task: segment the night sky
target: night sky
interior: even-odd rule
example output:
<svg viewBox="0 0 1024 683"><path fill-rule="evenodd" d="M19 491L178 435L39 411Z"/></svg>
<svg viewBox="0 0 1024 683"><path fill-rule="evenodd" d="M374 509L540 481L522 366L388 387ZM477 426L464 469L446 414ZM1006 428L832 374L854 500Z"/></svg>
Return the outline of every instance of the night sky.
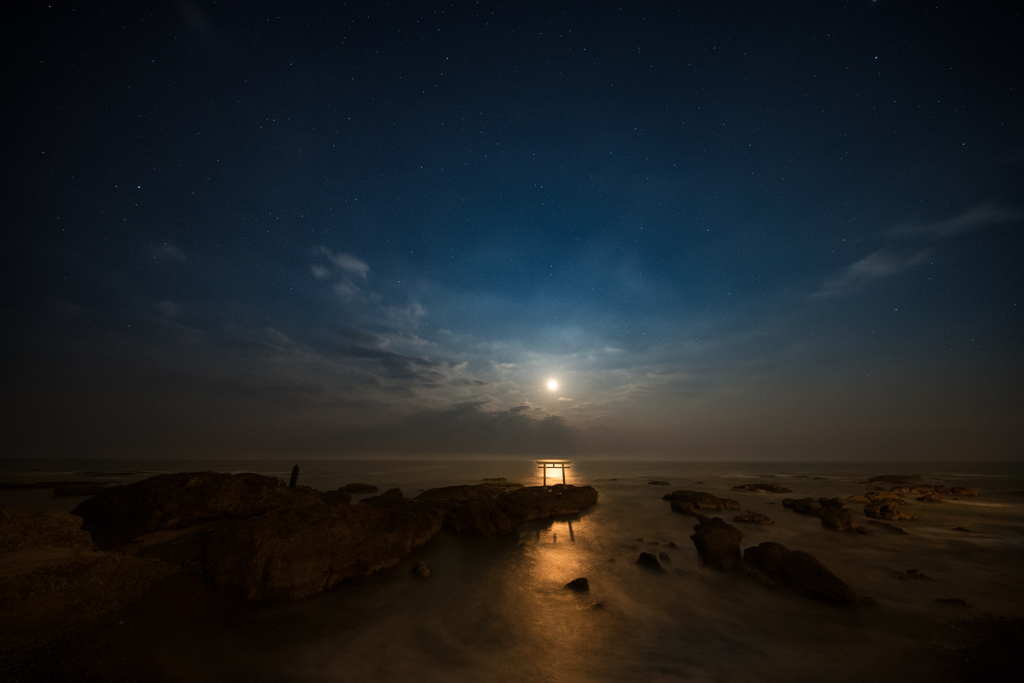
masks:
<svg viewBox="0 0 1024 683"><path fill-rule="evenodd" d="M1024 459L1024 12L1016 4L852 0L848 2L176 3L29 3L20 17L5 22L3 293L3 453L12 456L169 457L381 457L489 455L770 460Z"/></svg>

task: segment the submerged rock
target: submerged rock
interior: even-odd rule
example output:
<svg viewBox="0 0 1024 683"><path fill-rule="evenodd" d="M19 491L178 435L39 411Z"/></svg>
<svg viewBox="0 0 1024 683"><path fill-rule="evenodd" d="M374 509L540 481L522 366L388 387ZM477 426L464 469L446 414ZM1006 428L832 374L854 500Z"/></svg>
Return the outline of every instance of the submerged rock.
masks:
<svg viewBox="0 0 1024 683"><path fill-rule="evenodd" d="M916 569L909 569L904 572L897 572L897 576L902 580L916 580L933 581L935 580Z"/></svg>
<svg viewBox="0 0 1024 683"><path fill-rule="evenodd" d="M786 487L780 485L757 483L755 484L745 484L734 486L733 485L732 490L745 490L755 492L786 493L790 493L793 491Z"/></svg>
<svg viewBox="0 0 1024 683"><path fill-rule="evenodd" d="M977 490L969 487L961 486L952 486L951 491L952 495L960 497L975 497L979 495Z"/></svg>
<svg viewBox="0 0 1024 683"><path fill-rule="evenodd" d="M580 577L573 580L566 584L564 588L579 592L589 592L589 584L588 579L584 577Z"/></svg>
<svg viewBox="0 0 1024 683"><path fill-rule="evenodd" d="M647 552L640 552L636 563L645 568L661 572L666 571L659 562L657 557L651 553Z"/></svg>
<svg viewBox="0 0 1024 683"><path fill-rule="evenodd" d="M420 561L413 567L412 571L417 577L421 579L426 579L432 575L428 566L424 561Z"/></svg>
<svg viewBox="0 0 1024 683"><path fill-rule="evenodd" d="M731 525L716 517L709 520L702 521L694 527L695 533L690 537L696 548L701 561L706 565L719 570L731 570L741 558L739 543L744 536L743 532Z"/></svg>
<svg viewBox="0 0 1024 683"><path fill-rule="evenodd" d="M891 532L896 534L907 535L907 532L903 528L892 525L887 523L874 520L869 520L868 523L875 526L879 527L885 531Z"/></svg>
<svg viewBox="0 0 1024 683"><path fill-rule="evenodd" d="M864 506L864 514L869 517L880 519L894 520L916 520L916 514L908 507L901 502L881 500L876 500Z"/></svg>
<svg viewBox="0 0 1024 683"><path fill-rule="evenodd" d="M773 521L770 517L761 513L746 510L741 515L734 517L734 522L768 525L772 525Z"/></svg>
<svg viewBox="0 0 1024 683"><path fill-rule="evenodd" d="M730 499L720 498L710 493L687 490L679 490L665 495L663 499L673 503L673 510L677 505L690 504L693 508L706 509L740 509L740 505L737 501Z"/></svg>

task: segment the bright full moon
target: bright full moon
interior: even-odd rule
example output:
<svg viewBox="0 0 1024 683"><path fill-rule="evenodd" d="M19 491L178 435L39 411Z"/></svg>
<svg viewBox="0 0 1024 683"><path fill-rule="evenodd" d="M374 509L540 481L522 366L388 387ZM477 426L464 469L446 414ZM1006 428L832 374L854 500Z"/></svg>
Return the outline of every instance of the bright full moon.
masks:
<svg viewBox="0 0 1024 683"><path fill-rule="evenodd" d="M553 391L558 389L558 382L555 380L549 380L547 384L548 389Z"/></svg>

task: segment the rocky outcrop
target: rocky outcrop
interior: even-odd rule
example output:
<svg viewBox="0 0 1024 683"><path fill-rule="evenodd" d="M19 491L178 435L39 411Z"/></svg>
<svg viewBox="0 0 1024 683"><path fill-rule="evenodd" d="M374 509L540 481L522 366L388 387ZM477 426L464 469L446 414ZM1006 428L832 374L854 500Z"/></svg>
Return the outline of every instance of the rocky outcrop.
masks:
<svg viewBox="0 0 1024 683"><path fill-rule="evenodd" d="M730 570L738 563L741 558L739 543L745 535L740 530L717 517L709 520L703 520L694 527L694 533L690 537L696 548L701 561L707 566L720 570Z"/></svg>
<svg viewBox="0 0 1024 683"><path fill-rule="evenodd" d="M442 528L443 512L426 510L383 509L367 505L331 506L322 503L279 508L263 514L239 520L223 520L184 536L143 548L142 556L160 559L175 567L200 573L206 583L220 592L248 600L275 600L298 599L325 592L345 579L364 576L393 565L414 548L426 542Z"/></svg>
<svg viewBox="0 0 1024 683"><path fill-rule="evenodd" d="M916 520L916 514L907 506L900 501L875 500L864 506L864 515L866 516L878 519L893 520Z"/></svg>
<svg viewBox="0 0 1024 683"><path fill-rule="evenodd" d="M380 489L375 485L363 483L350 483L338 489L338 490L354 494L375 493Z"/></svg>
<svg viewBox="0 0 1024 683"><path fill-rule="evenodd" d="M916 500L921 502L932 503L941 503L945 501L938 492L930 491L921 496L917 497Z"/></svg>
<svg viewBox="0 0 1024 683"><path fill-rule="evenodd" d="M759 513L747 510L740 515L735 517L734 521L743 523L747 523L767 525L773 524L773 520L769 516Z"/></svg>
<svg viewBox="0 0 1024 683"><path fill-rule="evenodd" d="M782 500L783 506L794 511L802 514L817 515L821 508L821 504L817 498L807 497L809 498L797 499L787 498Z"/></svg>
<svg viewBox="0 0 1024 683"><path fill-rule="evenodd" d="M792 490L786 487L780 485L757 483L755 484L743 484L732 487L732 490L743 490L755 492L786 493L792 492Z"/></svg>
<svg viewBox="0 0 1024 683"><path fill-rule="evenodd" d="M115 548L143 535L159 531L176 530L225 519L243 519L281 508L307 505L316 506L324 504L320 492L305 486L289 487L275 478L254 474L226 474L211 472L194 472L159 475L134 483L110 488L78 505L71 513L84 518L83 529L89 532L99 547L106 549Z"/></svg>
<svg viewBox="0 0 1024 683"><path fill-rule="evenodd" d="M847 585L810 554L802 551L792 551L782 544L767 542L754 547L748 548L744 551L744 562L778 583L786 586L798 593L814 599L835 604L853 604L857 602L857 597Z"/></svg>
<svg viewBox="0 0 1024 683"><path fill-rule="evenodd" d="M977 490L969 487L961 486L951 486L951 492L953 496L962 497L975 497L979 495Z"/></svg>
<svg viewBox="0 0 1024 683"><path fill-rule="evenodd" d="M459 533L479 533L485 535L502 535L512 533L522 524L531 521L546 519L555 515L574 514L598 501L598 492L591 486L556 485L547 487L524 487L520 484L504 483L486 483L474 485L456 486L431 489L420 494L414 499L416 503L442 511L449 526Z"/></svg>
<svg viewBox="0 0 1024 683"><path fill-rule="evenodd" d="M679 508L679 511L685 511L687 503L691 508L704 509L740 509L739 503L731 499L720 498L710 493L686 490L679 490L665 495L663 499L669 501L673 504L673 509Z"/></svg>
<svg viewBox="0 0 1024 683"><path fill-rule="evenodd" d="M151 587L174 572L171 568L159 562L99 550L88 533L81 529L82 519L66 513L49 513L26 508L11 506L0 508L0 630L6 645L49 639L57 631L76 629L137 600Z"/></svg>
<svg viewBox="0 0 1024 683"><path fill-rule="evenodd" d="M945 486L939 485L911 484L910 485L894 486L889 490L893 493L900 494L923 495L927 494L948 495L953 495L951 489Z"/></svg>

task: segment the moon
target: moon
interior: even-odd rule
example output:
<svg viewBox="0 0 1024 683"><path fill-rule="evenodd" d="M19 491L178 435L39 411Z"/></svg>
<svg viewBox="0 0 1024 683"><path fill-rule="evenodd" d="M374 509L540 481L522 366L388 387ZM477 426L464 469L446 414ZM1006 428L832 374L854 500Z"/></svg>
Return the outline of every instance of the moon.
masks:
<svg viewBox="0 0 1024 683"><path fill-rule="evenodd" d="M549 390L553 391L557 390L559 385L557 381L552 379L547 382L547 386Z"/></svg>

